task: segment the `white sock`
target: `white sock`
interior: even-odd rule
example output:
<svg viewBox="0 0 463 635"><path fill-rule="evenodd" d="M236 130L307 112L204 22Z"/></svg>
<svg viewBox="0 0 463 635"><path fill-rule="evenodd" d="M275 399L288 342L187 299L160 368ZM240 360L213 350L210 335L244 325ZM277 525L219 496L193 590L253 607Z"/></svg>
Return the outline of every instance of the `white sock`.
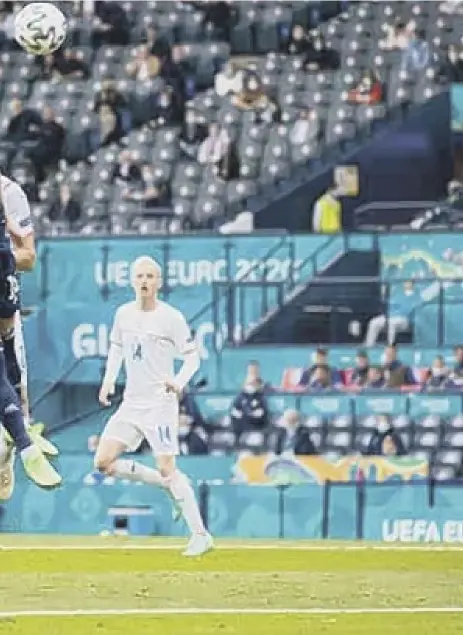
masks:
<svg viewBox="0 0 463 635"><path fill-rule="evenodd" d="M165 487L165 480L159 471L153 468L148 467L136 461L123 459L117 459L112 465L113 470L116 477L130 480L136 482L141 482L158 486Z"/></svg>
<svg viewBox="0 0 463 635"><path fill-rule="evenodd" d="M20 455L22 460L26 460L30 457L37 456L37 454L41 452L40 451L34 444L31 444L31 445L27 447L20 452Z"/></svg>
<svg viewBox="0 0 463 635"><path fill-rule="evenodd" d="M170 480L169 489L182 511L183 516L192 534L202 534L206 532L194 491L187 477L181 471L176 470Z"/></svg>

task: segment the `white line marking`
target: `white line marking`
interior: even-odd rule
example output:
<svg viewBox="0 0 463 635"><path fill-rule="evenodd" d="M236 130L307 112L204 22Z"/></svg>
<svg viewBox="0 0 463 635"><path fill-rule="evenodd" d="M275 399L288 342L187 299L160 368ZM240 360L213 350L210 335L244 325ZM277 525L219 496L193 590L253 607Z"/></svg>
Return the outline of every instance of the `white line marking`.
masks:
<svg viewBox="0 0 463 635"><path fill-rule="evenodd" d="M0 618L29 617L61 617L94 616L116 616L157 615L161 616L184 615L278 615L282 614L301 615L355 615L404 614L426 614L463 613L463 607L399 607L395 608L300 608L268 608L238 608L234 609L226 608L195 608L137 609L98 609L66 610L33 610L0 612Z"/></svg>
<svg viewBox="0 0 463 635"><path fill-rule="evenodd" d="M247 543L227 544L217 545L215 551L244 551L248 550L257 551L285 550L304 551L341 551L345 552L370 551L408 551L427 552L431 551L442 552L463 552L463 545L457 545L433 543L422 544L416 543L387 543L383 545L371 544L333 545L328 543L324 545L318 544L285 544L283 540L281 543L257 544ZM123 544L105 544L103 537L101 544L78 544L56 545L37 544L9 545L0 546L0 551L94 551L117 550L136 551L140 550L153 551L176 551L185 547L183 543L173 544L137 544L131 543Z"/></svg>

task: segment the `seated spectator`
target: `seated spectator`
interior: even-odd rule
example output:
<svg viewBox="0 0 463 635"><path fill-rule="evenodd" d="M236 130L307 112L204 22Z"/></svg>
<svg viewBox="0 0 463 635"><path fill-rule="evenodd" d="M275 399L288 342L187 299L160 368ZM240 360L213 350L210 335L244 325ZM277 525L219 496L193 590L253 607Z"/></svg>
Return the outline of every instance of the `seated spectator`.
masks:
<svg viewBox="0 0 463 635"><path fill-rule="evenodd" d="M166 58L171 58L172 52L170 44L168 40L163 36L158 34L157 30L152 26L146 27L146 44L149 50L149 54L157 58L161 61Z"/></svg>
<svg viewBox="0 0 463 635"><path fill-rule="evenodd" d="M123 94L117 89L113 79L104 79L101 85L101 89L95 94L94 108L94 112L101 116L101 108L105 106L104 115L108 116L107 107L111 109L115 117L115 127L119 135L125 134L131 129L131 114L129 109L127 100Z"/></svg>
<svg viewBox="0 0 463 635"><path fill-rule="evenodd" d="M363 75L358 85L348 93L348 102L355 104L364 104L371 105L381 103L383 96L383 89L381 81L376 71L371 70L367 70Z"/></svg>
<svg viewBox="0 0 463 635"><path fill-rule="evenodd" d="M448 368L446 367L444 358L439 354L434 360L432 365L426 373L423 388L428 391L433 391L445 389L448 385L450 372Z"/></svg>
<svg viewBox="0 0 463 635"><path fill-rule="evenodd" d="M310 378L307 388L310 392L318 392L329 391L335 389L332 383L331 374L329 366L319 364L314 370Z"/></svg>
<svg viewBox="0 0 463 635"><path fill-rule="evenodd" d="M317 142L320 140L322 133L321 125L318 112L316 110L304 108L300 112L299 117L292 127L289 134L289 139L292 145L297 146L312 142Z"/></svg>
<svg viewBox="0 0 463 635"><path fill-rule="evenodd" d="M125 10L116 1L106 1L100 0L94 3L94 15L92 41L94 47L98 47L103 44L124 45L128 45L130 38L130 24Z"/></svg>
<svg viewBox="0 0 463 635"><path fill-rule="evenodd" d="M424 30L420 29L416 30L407 47L403 52L401 66L401 70L411 73L422 71L427 67L431 60L431 50L426 38L426 34Z"/></svg>
<svg viewBox="0 0 463 635"><path fill-rule="evenodd" d="M42 126L42 119L37 111L30 109L24 108L22 100L17 99L13 99L10 105L10 109L12 113L12 117L7 128L5 139L16 144L27 141L37 140Z"/></svg>
<svg viewBox="0 0 463 635"><path fill-rule="evenodd" d="M208 136L208 129L203 118L192 110L187 110L183 122L182 128L179 139L179 145L181 149L186 155L187 157L197 159L199 148L201 144Z"/></svg>
<svg viewBox="0 0 463 635"><path fill-rule="evenodd" d="M39 62L42 67L42 77L45 79L59 80L66 77L75 78L88 78L90 73L88 65L71 50L68 48L58 50L52 54L39 58Z"/></svg>
<svg viewBox="0 0 463 635"><path fill-rule="evenodd" d="M368 370L366 381L361 388L368 391L382 390L385 386L385 381L382 369L378 366L370 366Z"/></svg>
<svg viewBox="0 0 463 635"><path fill-rule="evenodd" d="M67 221L71 228L81 219L82 211L79 201L76 197L74 197L69 186L64 182L60 187L58 199L54 202L53 202L48 211L48 217L51 222L60 221Z"/></svg>
<svg viewBox="0 0 463 635"><path fill-rule="evenodd" d="M140 187L136 186L132 188L127 188L122 195L124 199L143 203L144 207L147 209L166 206L170 204L170 199L167 185L159 183L154 172L154 167L150 164L146 164L142 166L141 175L141 180Z"/></svg>
<svg viewBox="0 0 463 635"><path fill-rule="evenodd" d="M306 32L303 26L297 24L293 26L290 37L286 45L286 53L290 55L305 55L309 51L313 51L313 44Z"/></svg>
<svg viewBox="0 0 463 635"><path fill-rule="evenodd" d="M274 391L270 383L264 381L261 375L261 368L259 362L253 360L248 363L247 367L246 376L244 384L253 386L257 389L266 393Z"/></svg>
<svg viewBox="0 0 463 635"><path fill-rule="evenodd" d="M236 435L239 436L244 430L263 429L268 425L269 418L266 401L264 393L264 385L256 367L251 364L248 367L248 373L241 391L232 404L231 415L232 425Z"/></svg>
<svg viewBox="0 0 463 635"><path fill-rule="evenodd" d="M356 364L352 374L350 384L354 386L362 387L366 384L368 380L369 367L369 359L367 353L364 351L358 351L356 358Z"/></svg>
<svg viewBox="0 0 463 635"><path fill-rule="evenodd" d="M224 66L221 72L216 74L214 81L215 92L221 97L231 94L237 94L241 92L243 84L243 71L238 69L233 62L227 62Z"/></svg>
<svg viewBox="0 0 463 635"><path fill-rule="evenodd" d="M405 50L408 46L413 36L415 26L414 22L405 23L402 19L397 18L393 26L388 27L387 38L379 43L381 49L388 51L397 50Z"/></svg>
<svg viewBox="0 0 463 635"><path fill-rule="evenodd" d="M375 345L378 340L380 334L385 328L387 331L387 340L389 344L394 344L399 332L406 332L410 330L412 313L423 302L420 294L416 289L412 280L407 280L401 289L397 284L390 287L389 307L388 316L384 314L373 317L369 322L365 342L365 346L371 347Z"/></svg>
<svg viewBox="0 0 463 635"><path fill-rule="evenodd" d="M256 112L255 123L264 122L269 123L275 121L279 118L279 106L269 98L264 91L262 83L259 77L253 72L246 71L243 76L243 87L241 92L232 96L232 104L238 109L247 111L251 110Z"/></svg>
<svg viewBox="0 0 463 635"><path fill-rule="evenodd" d="M223 1L217 1L219 2L195 3L197 8L203 11L203 24L208 31L215 31L219 39L230 40L230 31L233 25L236 21L236 10L229 2Z"/></svg>
<svg viewBox="0 0 463 635"><path fill-rule="evenodd" d="M299 413L295 410L288 409L283 414L277 424L279 429L276 432L276 437L274 443L274 452L278 455L284 454L305 455L313 455L317 454L317 450L310 437L308 428L300 424L300 418Z"/></svg>
<svg viewBox="0 0 463 635"><path fill-rule="evenodd" d="M408 386L415 385L416 382L412 370L397 359L397 349L395 345L390 345L386 347L384 355L383 371L387 388L399 388L403 386Z"/></svg>
<svg viewBox="0 0 463 635"><path fill-rule="evenodd" d="M332 387L338 388L338 387L342 386L342 379L338 370L328 364L328 354L326 350L322 348L316 350L314 362L311 366L303 371L298 385L303 388L308 387L317 368L321 366L324 369L328 369L330 383Z"/></svg>
<svg viewBox="0 0 463 635"><path fill-rule="evenodd" d="M448 388L463 388L463 345L457 345L454 349L455 364L449 376Z"/></svg>
<svg viewBox="0 0 463 635"><path fill-rule="evenodd" d="M209 125L209 133L206 139L201 143L199 147L197 159L200 164L205 165L210 164L213 168L215 173L222 178L228 179L231 171L234 167L232 164L232 145L231 140L225 128L221 128L216 122Z"/></svg>
<svg viewBox="0 0 463 635"><path fill-rule="evenodd" d="M128 150L123 150L119 155L118 162L115 166L114 171L112 176L112 180L120 185L128 186L132 186L138 183L142 180L140 168L133 156L133 153Z"/></svg>
<svg viewBox="0 0 463 635"><path fill-rule="evenodd" d="M180 414L178 431L179 437L179 445L180 455L204 455L208 453L207 438L207 433L201 426L196 424L188 414Z"/></svg>
<svg viewBox="0 0 463 635"><path fill-rule="evenodd" d="M340 55L338 51L329 47L322 36L319 34L313 38L310 46L304 56L304 64L307 71L323 71L336 70L340 67L341 59Z"/></svg>
<svg viewBox="0 0 463 635"><path fill-rule="evenodd" d="M151 125L158 126L169 126L180 125L183 120L183 112L181 103L179 99L179 95L174 92L171 86L166 86L157 96L154 118L151 121Z"/></svg>
<svg viewBox="0 0 463 635"><path fill-rule="evenodd" d="M406 450L401 438L391 425L386 417L378 417L378 427L371 439L368 449L367 454L378 456L402 456L406 455Z"/></svg>
<svg viewBox="0 0 463 635"><path fill-rule="evenodd" d="M118 141L123 133L121 122L121 119L115 111L107 104L103 104L99 107L98 114L98 123L95 129L92 130L90 138L90 147L92 152L96 151L98 148L107 146Z"/></svg>
<svg viewBox="0 0 463 635"><path fill-rule="evenodd" d="M66 131L62 125L56 121L54 110L49 106L45 106L43 110L41 122L37 140L38 142L28 153L35 166L39 180L42 180L45 176L44 168L56 165L61 157L65 138Z"/></svg>
<svg viewBox="0 0 463 635"><path fill-rule="evenodd" d="M144 45L139 47L136 53L135 59L127 64L126 68L128 75L137 80L143 82L158 76L160 71L161 65L160 59L156 56L150 53L150 49L148 45Z"/></svg>
<svg viewBox="0 0 463 635"><path fill-rule="evenodd" d="M441 63L438 70L438 75L440 79L452 83L463 83L463 47L458 47L454 44L450 44L445 58Z"/></svg>

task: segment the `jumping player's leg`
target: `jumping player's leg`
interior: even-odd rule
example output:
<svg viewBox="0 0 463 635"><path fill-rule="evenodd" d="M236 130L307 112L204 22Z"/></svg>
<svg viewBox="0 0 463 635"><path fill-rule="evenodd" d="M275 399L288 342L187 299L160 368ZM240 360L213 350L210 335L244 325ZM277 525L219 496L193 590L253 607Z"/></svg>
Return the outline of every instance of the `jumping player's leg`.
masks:
<svg viewBox="0 0 463 635"><path fill-rule="evenodd" d="M0 418L6 431L10 436L21 457L26 474L39 486L47 488L55 487L61 483L61 477L48 462L40 450L32 441L26 429L20 403L19 398L8 378L6 357L3 348L0 348ZM0 319L0 328L5 326L5 319ZM2 332L6 332L3 327Z"/></svg>
<svg viewBox="0 0 463 635"><path fill-rule="evenodd" d="M30 409L28 397L28 384L27 361L25 345L20 311L17 311L14 317L14 350L17 362L20 372L20 382L18 392L20 399L26 428L32 440L44 454L51 456L58 456L58 448L47 439L42 436L43 430L43 425L38 424L30 425ZM11 383L11 376L9 378Z"/></svg>
<svg viewBox="0 0 463 635"><path fill-rule="evenodd" d="M15 481L14 470L14 459L16 450L8 441L6 437L5 431L1 425L0 428L0 501L6 501L10 499L13 493Z"/></svg>

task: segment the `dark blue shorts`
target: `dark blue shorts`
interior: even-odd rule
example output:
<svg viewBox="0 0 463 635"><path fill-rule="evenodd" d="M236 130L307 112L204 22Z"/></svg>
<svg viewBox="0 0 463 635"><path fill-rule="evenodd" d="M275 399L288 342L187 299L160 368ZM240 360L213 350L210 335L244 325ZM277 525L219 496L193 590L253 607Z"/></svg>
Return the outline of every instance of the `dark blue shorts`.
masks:
<svg viewBox="0 0 463 635"><path fill-rule="evenodd" d="M9 247L0 244L0 318L11 318L19 310L20 306L19 285L16 273L16 265L14 255Z"/></svg>

